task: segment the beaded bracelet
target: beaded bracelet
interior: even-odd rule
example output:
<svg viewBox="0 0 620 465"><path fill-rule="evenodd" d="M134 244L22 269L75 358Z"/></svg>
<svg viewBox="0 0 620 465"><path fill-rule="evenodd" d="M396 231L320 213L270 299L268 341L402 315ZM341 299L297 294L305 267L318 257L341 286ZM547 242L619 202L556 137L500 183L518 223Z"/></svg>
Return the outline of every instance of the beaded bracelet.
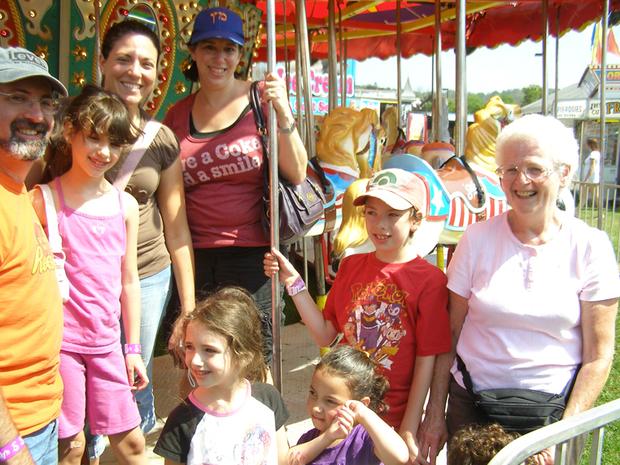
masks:
<svg viewBox="0 0 620 465"><path fill-rule="evenodd" d="M24 440L21 436L17 436L17 437L2 447L0 449L0 462L6 462L12 458L20 452L25 446Z"/></svg>
<svg viewBox="0 0 620 465"><path fill-rule="evenodd" d="M131 354L141 354L142 350L141 349L141 344L125 344L124 347L124 351L126 355Z"/></svg>

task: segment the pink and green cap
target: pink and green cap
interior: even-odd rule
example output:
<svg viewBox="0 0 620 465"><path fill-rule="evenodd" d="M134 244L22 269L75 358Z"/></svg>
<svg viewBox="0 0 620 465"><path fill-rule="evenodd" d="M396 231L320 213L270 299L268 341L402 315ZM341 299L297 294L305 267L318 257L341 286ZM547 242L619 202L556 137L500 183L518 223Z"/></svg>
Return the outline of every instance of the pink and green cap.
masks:
<svg viewBox="0 0 620 465"><path fill-rule="evenodd" d="M414 207L426 217L428 210L429 188L424 178L417 174L396 168L382 170L376 173L368 184L366 192L358 196L354 201L354 205L359 206L364 205L368 197L372 197L381 200L395 210L406 210Z"/></svg>

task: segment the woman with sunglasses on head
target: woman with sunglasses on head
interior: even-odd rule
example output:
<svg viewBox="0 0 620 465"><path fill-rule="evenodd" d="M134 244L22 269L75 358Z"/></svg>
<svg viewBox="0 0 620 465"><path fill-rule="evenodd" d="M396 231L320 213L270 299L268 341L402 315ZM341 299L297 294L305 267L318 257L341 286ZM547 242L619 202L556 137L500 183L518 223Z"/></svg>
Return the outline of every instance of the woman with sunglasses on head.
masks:
<svg viewBox="0 0 620 465"><path fill-rule="evenodd" d="M614 252L606 234L561 211L556 204L560 189L569 183L578 159L578 145L571 130L551 116L529 115L515 121L504 129L497 139L497 172L511 209L501 215L470 226L460 240L448 269L449 306L453 339L453 352L438 357L425 418L419 434L423 453L433 459L445 440L465 425L490 423L488 416L474 404L470 391L506 388L534 390L552 394L566 393L565 418L591 408L603 388L609 373L614 352L614 328L620 285ZM580 448L576 440L568 463L578 463ZM552 460L547 450L536 455L539 464ZM467 372L474 389L467 389Z"/></svg>
<svg viewBox="0 0 620 465"><path fill-rule="evenodd" d="M251 82L236 79L235 72L242 58L242 47L245 41L241 16L227 8L208 8L197 15L188 45L193 65L185 73L190 80L199 82L199 90L179 102L169 110L164 121L175 133L180 143L187 202L187 213L196 259L196 290L201 293L226 284L238 285L248 290L253 296L261 313L266 359L270 362L272 351L271 303L271 283L262 271L262 257L269 249L269 240L260 223L263 206L263 172L266 161L250 104ZM290 107L284 82L274 74L267 74L258 87L262 103L271 102L276 114L278 138L280 175L295 185L301 183L306 176L307 154L296 128Z"/></svg>

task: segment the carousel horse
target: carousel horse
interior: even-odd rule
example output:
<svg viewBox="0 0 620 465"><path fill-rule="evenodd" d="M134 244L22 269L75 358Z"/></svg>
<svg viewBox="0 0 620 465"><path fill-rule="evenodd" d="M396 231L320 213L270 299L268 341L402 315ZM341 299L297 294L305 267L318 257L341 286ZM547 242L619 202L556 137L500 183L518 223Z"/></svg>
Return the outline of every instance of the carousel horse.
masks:
<svg viewBox="0 0 620 465"><path fill-rule="evenodd" d="M495 161L495 142L502 128L522 115L520 105L504 103L499 96L493 96L489 100L484 108L474 113L474 122L468 128L466 138L465 160L470 163L474 163L481 168L487 171L495 172L497 165Z"/></svg>
<svg viewBox="0 0 620 465"><path fill-rule="evenodd" d="M419 156L424 145L422 141L413 140L407 141L404 130L399 125L397 109L395 106L388 106L384 111L381 117L381 125L385 132L386 141L383 153L383 161L385 162L393 154L409 153Z"/></svg>
<svg viewBox="0 0 620 465"><path fill-rule="evenodd" d="M384 111L381 116L381 123L386 135L385 154L390 154L396 151L401 150L406 141L405 138L404 132L399 125L397 107L390 105Z"/></svg>
<svg viewBox="0 0 620 465"><path fill-rule="evenodd" d="M338 107L333 110L324 118L317 141L317 154L318 166L311 167L315 173L309 172L310 176L316 176L316 172L321 172L325 180L323 184L327 183L325 211L323 218L309 231L308 236L314 236L337 229L340 224L342 216L341 209L345 190L355 181L359 179L368 179L381 165L381 154L385 141L384 133L379 124L379 118L375 111L368 109L357 110L344 107Z"/></svg>
<svg viewBox="0 0 620 465"><path fill-rule="evenodd" d="M431 142L424 145L421 150L420 157L429 163L434 169L438 169L449 159L455 155L455 148L452 144L444 142Z"/></svg>
<svg viewBox="0 0 620 465"><path fill-rule="evenodd" d="M504 104L499 97L492 97L485 108L475 114L475 123L468 128L466 152L470 157L452 156L436 170L424 159L408 153L392 154L382 168L399 168L419 173L423 176L429 185L430 201L430 208L425 221L415 235L415 246L421 256L427 254L436 244L455 245L468 225L499 214L508 209L505 196L500 186L498 177L494 173L495 140L502 126L521 113L518 106ZM338 247L349 253L356 248L347 247L344 240ZM483 168L479 164L493 168L491 170Z"/></svg>

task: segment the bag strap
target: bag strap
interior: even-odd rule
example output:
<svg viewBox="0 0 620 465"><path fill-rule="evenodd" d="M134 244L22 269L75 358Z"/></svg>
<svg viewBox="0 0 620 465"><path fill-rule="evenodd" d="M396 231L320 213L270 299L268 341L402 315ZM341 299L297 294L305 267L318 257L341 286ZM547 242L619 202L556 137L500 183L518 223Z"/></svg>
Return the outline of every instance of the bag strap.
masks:
<svg viewBox="0 0 620 465"><path fill-rule="evenodd" d="M472 381L469 373L462 358L457 353L456 356L457 366L462 375L465 386L469 394L478 400L479 395L474 391ZM568 382L562 392L561 395L566 398L570 395L580 368L581 368L581 364L579 364L574 374Z"/></svg>
<svg viewBox="0 0 620 465"><path fill-rule="evenodd" d="M149 120L144 127L143 133L135 142L130 152L125 159L113 183L114 186L121 191L124 191L127 184L130 178L145 152L150 145L157 133L161 127L161 123L153 120Z"/></svg>
<svg viewBox="0 0 620 465"><path fill-rule="evenodd" d="M59 233L57 214L52 192L48 184L41 184L37 186L41 192L44 201L48 236L48 241L53 253L62 253L62 240Z"/></svg>
<svg viewBox="0 0 620 465"><path fill-rule="evenodd" d="M267 161L269 158L269 154L267 149L268 145L268 139L267 141L268 134L266 126L265 119L262 109L258 88L259 81L253 81L251 85L250 94L250 105L253 112L255 121L263 148L263 155ZM268 166L266 162L264 166Z"/></svg>
<svg viewBox="0 0 620 465"><path fill-rule="evenodd" d="M457 352L456 355L457 366L462 375L465 386L469 394L478 399L478 394L474 390L472 381L469 373L464 362Z"/></svg>

